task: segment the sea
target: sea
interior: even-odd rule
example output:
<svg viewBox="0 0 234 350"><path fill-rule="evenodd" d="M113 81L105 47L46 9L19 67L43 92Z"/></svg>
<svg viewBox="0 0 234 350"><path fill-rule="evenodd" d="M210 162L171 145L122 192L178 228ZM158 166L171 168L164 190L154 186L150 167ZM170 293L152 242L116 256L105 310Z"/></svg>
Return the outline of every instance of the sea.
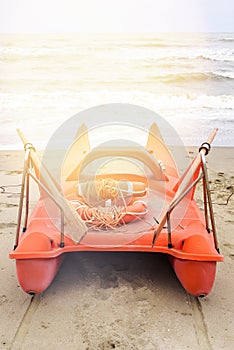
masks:
<svg viewBox="0 0 234 350"><path fill-rule="evenodd" d="M1 118L0 139L0 150L23 149L15 128L20 128L31 142L38 148L45 148L48 141L58 127L75 114L92 107L113 103L123 103L138 105L156 112L168 122L177 132L185 145L198 145L205 140L214 127L219 129L213 144L217 146L234 146L234 33L152 33L90 34L81 33L77 34L0 34L0 114Z"/></svg>

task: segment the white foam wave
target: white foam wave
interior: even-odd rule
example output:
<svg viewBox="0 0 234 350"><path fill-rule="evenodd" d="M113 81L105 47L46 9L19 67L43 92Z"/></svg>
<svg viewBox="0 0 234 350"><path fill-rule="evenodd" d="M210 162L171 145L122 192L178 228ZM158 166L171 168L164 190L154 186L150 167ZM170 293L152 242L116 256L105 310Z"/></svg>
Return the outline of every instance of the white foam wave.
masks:
<svg viewBox="0 0 234 350"><path fill-rule="evenodd" d="M227 109L234 109L234 95L222 95L218 96L206 95L170 95L166 94L156 95L153 93L136 90L134 91L115 91L115 92L106 90L98 91L91 90L77 93L64 91L65 92L47 93L0 93L0 103L2 107L2 110L33 109L37 109L44 110L50 108L57 110L73 108L90 105L90 101L92 101L92 105L103 103L116 102L126 102L134 100L142 101L142 103L147 102L154 101L159 109L179 109L202 108Z"/></svg>
<svg viewBox="0 0 234 350"><path fill-rule="evenodd" d="M121 41L109 47L106 42L92 43L89 45L83 43L76 45L67 44L49 47L33 46L24 47L16 46L0 46L0 57L2 57L6 60L11 60L12 57L24 57L33 58L60 57L61 60L64 57L70 57L71 60L73 56L77 57L80 56L89 58L95 55L95 59L102 59L106 60L110 59L115 60L127 60L152 60L175 59L194 59L203 57L203 58L216 61L227 61L234 62L233 48L207 47L204 43L204 46L193 46L189 47L183 46L179 47L171 46L160 47L154 46L135 46L127 45Z"/></svg>
<svg viewBox="0 0 234 350"><path fill-rule="evenodd" d="M220 76L225 78L229 78L234 79L234 72L228 71L218 71L214 74L216 74Z"/></svg>

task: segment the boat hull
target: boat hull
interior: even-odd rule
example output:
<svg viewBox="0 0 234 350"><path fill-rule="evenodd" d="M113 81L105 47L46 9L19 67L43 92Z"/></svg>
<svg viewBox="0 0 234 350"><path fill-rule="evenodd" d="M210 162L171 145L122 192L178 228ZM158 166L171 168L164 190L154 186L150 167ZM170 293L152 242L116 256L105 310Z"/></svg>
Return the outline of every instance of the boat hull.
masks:
<svg viewBox="0 0 234 350"><path fill-rule="evenodd" d="M202 225L198 227L200 234L194 232L197 231L198 222L195 228L191 224L187 227L188 231L184 228L174 232L173 239L174 246L170 249L167 244L167 236L166 232L162 233L156 244L152 248L152 242L154 231L146 232L142 234L126 234L118 233L112 234L102 231L88 233L80 244L75 244L69 237L65 236L64 247L60 247L60 233L51 227L45 218L35 221L38 225L47 223L46 228L41 227L45 232L33 232L33 222L32 220L27 231L22 237L17 248L10 253L10 257L16 260L16 266L18 278L21 288L27 293L35 294L40 293L47 289L54 278L61 264L66 253L86 251L113 251L117 252L126 251L157 253L163 253L167 255L176 274L179 280L187 292L195 296L204 296L208 294L212 288L215 279L216 265L216 261L223 261L223 257L215 250L212 240L212 235L205 230Z"/></svg>
<svg viewBox="0 0 234 350"><path fill-rule="evenodd" d="M61 255L55 258L45 259L41 258L37 259L20 259L16 260L16 269L19 283L21 287L26 293L33 294L38 294L46 290L53 280L60 267L63 260L63 256Z"/></svg>
<svg viewBox="0 0 234 350"><path fill-rule="evenodd" d="M201 261L185 260L173 257L174 256L169 256L169 260L174 270L177 277L184 288L188 293L194 296L199 297L203 297L209 294L211 290L214 283L216 271L216 261Z"/></svg>

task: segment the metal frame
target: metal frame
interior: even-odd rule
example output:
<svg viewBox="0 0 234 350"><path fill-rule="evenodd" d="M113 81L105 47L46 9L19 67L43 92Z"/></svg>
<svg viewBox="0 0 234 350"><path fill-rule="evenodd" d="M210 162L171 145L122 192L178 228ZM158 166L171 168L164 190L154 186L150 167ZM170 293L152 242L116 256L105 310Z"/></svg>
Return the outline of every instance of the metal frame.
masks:
<svg viewBox="0 0 234 350"><path fill-rule="evenodd" d="M31 169L30 147L25 149L25 156L23 173L22 178L22 182L20 200L19 204L17 224L16 235L14 250L16 249L19 243L20 232L22 217L23 208L24 200L24 194L26 198L24 223L23 227L22 232L26 232L29 213L29 201L30 177L37 183L39 187L41 187L57 206L59 207L61 216L60 222L61 224L61 229L60 248L64 247L64 225L65 221L64 216L64 210L54 197L42 183L32 172Z"/></svg>
<svg viewBox="0 0 234 350"><path fill-rule="evenodd" d="M180 195L175 201L169 208L167 211L166 218L167 216L167 222L168 240L168 248L172 248L173 247L171 237L171 230L170 217L171 213L173 210L183 199L193 188L201 179L203 176L203 174L201 174L187 189L183 191Z"/></svg>
<svg viewBox="0 0 234 350"><path fill-rule="evenodd" d="M205 197L204 207L206 223L207 227L206 226L208 233L210 230L208 224L209 219L208 218L207 201L208 199L208 205L210 217L211 225L213 233L215 247L218 252L219 252L219 248L218 244L217 233L215 223L214 215L211 197L211 192L209 182L207 169L206 164L205 156L202 152L201 154L202 168L204 176L203 189L204 194L205 192Z"/></svg>
<svg viewBox="0 0 234 350"><path fill-rule="evenodd" d="M219 249L217 237L217 233L215 224L214 215L211 198L211 193L210 189L207 169L206 165L206 161L204 153L200 153L201 157L202 172L197 179L193 181L191 185L184 190L172 204L171 204L166 213L167 228L168 240L168 249L173 247L171 235L171 227L170 216L173 210L183 199L196 185L203 178L203 189L204 209L205 219L207 232L209 233L212 231L209 227L209 221L210 221L213 234L215 248L219 254ZM155 244L153 239L152 246Z"/></svg>

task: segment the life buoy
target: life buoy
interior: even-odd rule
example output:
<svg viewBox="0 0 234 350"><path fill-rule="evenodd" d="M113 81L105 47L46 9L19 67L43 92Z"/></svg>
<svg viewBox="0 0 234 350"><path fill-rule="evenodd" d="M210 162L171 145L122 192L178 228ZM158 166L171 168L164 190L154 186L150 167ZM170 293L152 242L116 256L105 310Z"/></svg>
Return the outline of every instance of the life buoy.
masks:
<svg viewBox="0 0 234 350"><path fill-rule="evenodd" d="M148 211L146 202L142 200L136 200L133 204L129 205L125 208L124 209L124 215L122 219L125 222L123 223L128 223L133 221L146 214L147 214Z"/></svg>

